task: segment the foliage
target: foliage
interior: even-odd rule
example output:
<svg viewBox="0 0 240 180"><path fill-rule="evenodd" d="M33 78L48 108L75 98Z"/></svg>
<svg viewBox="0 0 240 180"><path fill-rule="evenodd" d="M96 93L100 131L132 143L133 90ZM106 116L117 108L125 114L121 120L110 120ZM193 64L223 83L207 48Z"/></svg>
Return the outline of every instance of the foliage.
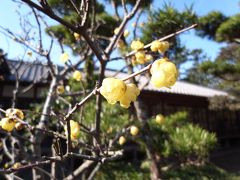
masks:
<svg viewBox="0 0 240 180"><path fill-rule="evenodd" d="M51 7L58 15L62 16L71 15L74 11L75 13L75 11L70 1L60 0L49 0L48 2ZM104 11L104 5L103 5L98 2L92 6L93 8L94 6L96 13L100 13ZM74 1L74 4L75 2L78 8L80 5L80 1Z"/></svg>
<svg viewBox="0 0 240 180"><path fill-rule="evenodd" d="M163 173L163 179L169 179L178 180L183 179L194 180L198 180L202 179L206 180L215 179L224 179L235 180L239 179L239 175L226 172L225 170L219 168L212 164L207 164L204 166L186 166L175 169L170 169L170 170Z"/></svg>
<svg viewBox="0 0 240 180"><path fill-rule="evenodd" d="M201 64L200 67L203 73L209 74L219 78L221 81L219 82L219 86L229 91L238 96L239 96L239 92L240 88L239 84L240 78L240 60L239 62L240 56L240 48L238 44L231 44L226 47L222 48L220 53L216 59L215 61L206 61Z"/></svg>
<svg viewBox="0 0 240 180"><path fill-rule="evenodd" d="M151 169L140 167L141 161L135 166L121 162L105 164L97 174L99 179L148 179L150 173L154 175L160 169L157 165L169 163L172 158L183 164L191 160L202 161L206 158L216 142L216 136L187 121L187 114L183 111L167 117L165 121L153 122L153 120L146 121L140 117L136 122L135 111L139 115L142 109L136 105L127 112L118 105L112 106L118 100L122 106L128 108L131 101L135 101L139 93L138 88L134 85L125 84L122 79L122 86L114 86L115 82L105 81L104 76L107 63L111 61L111 54L117 45L118 37L126 44L125 36L113 31L122 23L122 27L127 24L131 16L137 13L141 16L142 8L148 8L151 1L143 1L139 9L136 5L132 12L123 18L117 14L120 7L124 13L124 9L119 1L111 1L115 9L115 15L110 14L99 1L65 1L51 0L47 1L41 1L31 8L41 9L41 12L62 24L49 27L46 24L48 34L57 40L63 53L65 66L61 71L51 62L51 47L48 51L43 48L40 36L38 48L28 47L47 60L50 73L51 84L43 106L37 104L36 111L40 113L31 117L36 118L30 123L21 117L19 123L24 123L26 134L25 139L31 139L22 150L30 154L26 166L19 168L22 164L14 170L10 168L2 171L9 173L33 167L33 179L36 179L37 175L42 173L36 167L36 174L34 167L55 162L52 169L57 171L61 161L61 168L70 172L59 176L71 175L77 172L77 176L83 177L93 170L93 166L101 162L113 161L123 155L119 149L124 149L126 145L120 146L124 143L117 143L118 137L124 137L129 144L133 143L142 148L143 153L148 158L141 164L147 168L151 160L151 167L155 166L155 172ZM142 30L141 39L148 44L154 40L177 31L196 22L197 18L190 7L181 12L169 5L165 5L163 9L149 13L148 22ZM177 63L177 67L191 59L197 63L200 57L200 52L187 50L181 43L179 37L171 37L171 47L168 57ZM175 64L165 61L163 70L155 67L154 63L129 76L124 81L146 72L150 71L156 75L160 71L163 75L163 86L171 86L176 82L178 73ZM85 64L86 79L82 81L78 78L77 82L72 78L68 79L68 72L74 71L82 64L81 59ZM11 158L11 164L14 168L14 163L19 160L26 164L25 157L20 157L20 152L15 148L15 144L11 143L12 156L6 152L5 154ZM168 42L164 42L166 47L156 49L154 60L162 56L167 57ZM75 55L80 57L78 63L74 64L65 51L65 46L70 47ZM42 17L36 9L33 13L37 22L39 33L41 37ZM133 54L145 58L146 49L142 43ZM28 37L15 40L27 46L31 44ZM44 143L50 144L55 148L47 148L47 154L42 148ZM101 94L105 94L103 97L110 96L109 104L101 100ZM99 66L99 74L95 76L93 72L96 64ZM126 8L130 8L136 1L128 0ZM6 134L9 142L14 140L12 134ZM67 167L70 160L73 165L79 165L80 171L71 165ZM23 1L32 7L35 2L29 1ZM131 65L127 65L129 72L135 70ZM121 90L116 99L111 97ZM72 163L75 158L80 158L78 163ZM98 79L98 83L94 89L94 81ZM64 153L59 153L63 144ZM7 32L12 37L14 33ZM96 100L90 98L96 95ZM101 92L106 86L105 93ZM89 159L92 164L87 164ZM93 89L88 95L89 89ZM106 173L110 169L112 173ZM154 81L159 79L155 76ZM158 162L155 162L155 155ZM225 32L224 27L221 32ZM157 54L158 50L162 54ZM134 127L134 132L130 127ZM15 128L12 126L11 131Z"/></svg>
<svg viewBox="0 0 240 180"><path fill-rule="evenodd" d="M197 19L196 15L193 11L192 7L187 8L183 11L181 12L173 7L171 4L165 4L165 6L161 9L159 9L155 11L150 11L148 16L148 20L142 29L142 34L143 34L141 38L143 42L148 43L152 41L153 40L158 39L172 33L177 31L184 27L186 27L195 23ZM180 65L188 60L188 50L181 43L179 37L174 37L169 40L171 44L169 51L169 59L173 60L179 68Z"/></svg>
<svg viewBox="0 0 240 180"><path fill-rule="evenodd" d="M195 49L191 51L189 55L189 60L191 60L193 64L192 65L186 72L185 70L185 74L184 74L182 79L188 82L194 83L196 84L208 86L212 87L216 87L218 80L215 78L210 74L203 73L200 66L202 62L204 62L208 59L209 59L206 54L203 53L203 50L199 49Z"/></svg>
<svg viewBox="0 0 240 180"><path fill-rule="evenodd" d="M227 110L225 109L234 110L239 110L240 108L240 103L238 99L236 98L225 96L215 96L209 99L209 108L213 110Z"/></svg>
<svg viewBox="0 0 240 180"><path fill-rule="evenodd" d="M215 166L216 165L210 164L209 163L203 166L197 166L191 165L170 169L162 172L162 178L165 179L179 180L183 179L194 180L206 179L204 180L217 179L224 179L235 180L239 179L239 174L229 173L222 169ZM149 172L145 169L139 168L133 164L125 163L113 164L111 163L104 167L102 167L96 176L96 179L100 180L111 179L133 179L137 180L144 179L149 179Z"/></svg>
<svg viewBox="0 0 240 180"><path fill-rule="evenodd" d="M96 177L97 180L106 180L110 179L115 180L122 179L126 180L139 179L146 179L146 180L150 179L149 172L150 171L142 169L139 167L135 166L131 163L121 162L117 163L110 163L105 166L101 166L103 167L97 172Z"/></svg>
<svg viewBox="0 0 240 180"><path fill-rule="evenodd" d="M238 14L236 15L231 17L227 20L221 24L217 30L216 35L216 40L220 42L224 42L225 41L230 42L234 42L236 38L237 39L240 38L240 36L238 32L240 27L240 14Z"/></svg>
<svg viewBox="0 0 240 180"><path fill-rule="evenodd" d="M169 157L173 158L176 155L182 164L187 160L191 159L193 157L202 158L197 160L202 160L208 156L209 151L213 148L216 143L216 138L214 134L210 133L196 125L194 125L187 121L187 112L179 112L172 115L165 117L164 124L156 124L155 120L152 119L148 121L151 131L151 135L150 133L151 140L154 144L155 151L160 155L162 162L166 161ZM135 163L131 162L131 163L125 160L121 160L121 162L116 163L116 162L107 164L106 166L102 166L96 175L96 179L149 179L149 168L150 164L149 160L145 160ZM205 178L207 179L223 177L231 177L226 172L218 168L213 165L209 164L198 166L199 164L193 165L175 166L162 171L162 177L165 179L200 179ZM138 139L137 143L140 143Z"/></svg>
<svg viewBox="0 0 240 180"><path fill-rule="evenodd" d="M143 0L140 5L141 8L145 8L149 6L150 6L150 4L154 1L152 0ZM115 1L109 0L105 0L105 1L110 3L111 2L112 3L113 1L116 5L117 6L121 6L122 5L122 1L120 0L113 0ZM126 1L126 5L128 5L133 6L136 2L136 0L126 0L125 3Z"/></svg>
<svg viewBox="0 0 240 180"><path fill-rule="evenodd" d="M161 9L151 12L149 12L148 18L149 18L143 29L142 28L143 35L142 39L147 43L151 42L154 39L158 39L174 32L192 24L193 24L196 19L196 16L191 8L186 9L185 11L181 12L174 8L173 6L165 4L165 6ZM175 36L173 40L174 41L175 40L176 42Z"/></svg>
<svg viewBox="0 0 240 180"><path fill-rule="evenodd" d="M179 155L180 156L187 158L192 155L200 158L204 158L208 155L209 151L213 148L216 143L216 136L213 134L209 133L205 130L195 125L189 124L186 125L182 127L176 127L176 131L172 132L174 133L170 135L170 140L172 144L173 148Z"/></svg>
<svg viewBox="0 0 240 180"><path fill-rule="evenodd" d="M232 97L229 98L225 97L220 97L212 98L210 102L214 104L209 105L213 108L220 109L224 107L230 109L234 109L239 107L239 102L238 100L240 87L239 83L240 79L240 68L239 57L240 59L239 35L238 31L240 27L240 23L239 19L240 15L238 14L228 17L219 12L214 11L203 17L199 18L199 27L197 33L199 35L214 40L218 42L224 42L229 43L221 49L219 54L216 58L212 60L208 60L195 65L192 69L196 69L206 75L206 77L210 77L215 81L215 87L223 89L229 92L237 98L235 99ZM191 74L186 78L191 79ZM222 104L227 98L227 103ZM216 104L221 105L220 107L216 107Z"/></svg>
<svg viewBox="0 0 240 180"><path fill-rule="evenodd" d="M161 125L156 126L156 124L153 120L149 122L150 128L153 136L152 137L154 141L154 146L157 150L161 154L166 157L172 156L176 156L180 161L185 161L189 159L198 160L203 160L207 157L209 152L215 145L217 140L215 134L210 133L196 125L194 125L187 121L187 112L179 112L166 118L165 123Z"/></svg>
<svg viewBox="0 0 240 180"><path fill-rule="evenodd" d="M208 14L199 18L198 23L197 34L202 37L206 37L213 40L217 39L216 37L216 33L218 29L223 22L227 20L227 17L225 15L218 11L213 11Z"/></svg>
<svg viewBox="0 0 240 180"><path fill-rule="evenodd" d="M105 38L111 38L113 34L113 30L117 27L119 23L118 19L115 18L105 11L104 7L101 3L97 2L96 3L94 7L96 8L94 10L90 8L89 14L89 18L90 18L95 15L93 12L97 14L94 20L97 25L93 28L91 23L87 23L86 28L92 31L93 33L99 41L100 45L105 49L108 43ZM70 47L76 55L80 54L81 52L82 47L86 46L86 42L85 44L84 41L78 41L74 38L73 34L69 29L64 26L60 24L60 25L51 26L46 29L46 32L51 36L53 35L58 39L64 44ZM71 5L70 2L62 1L64 2L60 1L51 0L49 3L54 9L56 11L63 16L63 19L73 24L77 24L77 22L79 22L81 18L79 16L74 10ZM104 37L104 38L101 38L101 36Z"/></svg>

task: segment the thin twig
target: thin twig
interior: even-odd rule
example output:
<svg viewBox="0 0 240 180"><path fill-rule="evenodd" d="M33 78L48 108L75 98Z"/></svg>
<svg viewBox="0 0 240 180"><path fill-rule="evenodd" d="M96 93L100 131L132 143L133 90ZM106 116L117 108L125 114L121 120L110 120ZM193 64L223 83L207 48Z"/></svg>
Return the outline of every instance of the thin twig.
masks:
<svg viewBox="0 0 240 180"><path fill-rule="evenodd" d="M198 24L194 24L188 27L183 29L176 32L163 37L157 40L159 41L163 41L177 35L187 31L196 27L197 25ZM122 57L116 57L111 59L111 60L114 59L114 60L117 59L124 59L128 58L133 55L138 51L134 50ZM150 47L152 42L150 43L146 45L145 45L143 49L146 49Z"/></svg>

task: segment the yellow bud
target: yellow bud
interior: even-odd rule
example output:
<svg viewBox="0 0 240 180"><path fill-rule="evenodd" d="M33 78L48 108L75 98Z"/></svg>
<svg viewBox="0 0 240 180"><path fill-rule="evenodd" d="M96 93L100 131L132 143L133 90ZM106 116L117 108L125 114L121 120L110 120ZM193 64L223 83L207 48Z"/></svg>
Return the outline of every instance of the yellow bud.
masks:
<svg viewBox="0 0 240 180"><path fill-rule="evenodd" d="M32 52L30 50L28 53L27 51L27 55L30 57L32 57Z"/></svg>
<svg viewBox="0 0 240 180"><path fill-rule="evenodd" d="M134 136L136 136L137 135L139 131L138 127L134 126L131 126L130 130L130 134Z"/></svg>
<svg viewBox="0 0 240 180"><path fill-rule="evenodd" d="M76 70L75 70L72 77L74 78L72 79L75 79L77 81L81 81L82 77L82 75L80 71Z"/></svg>
<svg viewBox="0 0 240 180"><path fill-rule="evenodd" d="M74 34L73 34L76 40L80 40L81 37L80 34L76 33L75 31Z"/></svg>
<svg viewBox="0 0 240 180"><path fill-rule="evenodd" d="M120 39L119 38L117 45L117 47L121 49L125 47L124 41Z"/></svg>
<svg viewBox="0 0 240 180"><path fill-rule="evenodd" d="M19 162L17 162L13 164L12 168L16 169L20 167L21 167L22 164Z"/></svg>
<svg viewBox="0 0 240 180"><path fill-rule="evenodd" d="M127 30L125 30L123 34L126 39L129 35L131 33Z"/></svg>
<svg viewBox="0 0 240 180"><path fill-rule="evenodd" d="M112 133L113 129L112 127L109 127L107 131L107 135L108 134Z"/></svg>
<svg viewBox="0 0 240 180"><path fill-rule="evenodd" d="M69 59L69 57L68 53L64 52L66 53L61 54L60 59L60 60L62 63L66 63Z"/></svg>
<svg viewBox="0 0 240 180"><path fill-rule="evenodd" d="M3 129L9 132L13 130L15 126L16 123L13 119L9 118L6 117L6 118L1 119L1 125L2 129Z"/></svg>
<svg viewBox="0 0 240 180"><path fill-rule="evenodd" d="M7 163L5 163L4 166L5 169L9 168L9 164Z"/></svg>
<svg viewBox="0 0 240 180"><path fill-rule="evenodd" d="M122 135L119 139L119 144L122 145L126 142L126 138L123 136Z"/></svg>
<svg viewBox="0 0 240 180"><path fill-rule="evenodd" d="M141 41L137 40L134 40L133 42L132 40L131 47L133 50L138 50L143 49L144 45Z"/></svg>
<svg viewBox="0 0 240 180"><path fill-rule="evenodd" d="M159 114L157 115L155 120L157 124L162 124L164 121L164 116L161 114Z"/></svg>
<svg viewBox="0 0 240 180"><path fill-rule="evenodd" d="M145 62L145 52L143 51L139 51L135 54L136 60L139 64L144 64Z"/></svg>
<svg viewBox="0 0 240 180"><path fill-rule="evenodd" d="M63 85L59 85L58 87L57 85L57 90L56 88L57 94L61 94L64 93L65 89L64 91L64 86Z"/></svg>
<svg viewBox="0 0 240 180"><path fill-rule="evenodd" d="M118 34L120 29L119 28L115 28L114 33L116 36Z"/></svg>
<svg viewBox="0 0 240 180"><path fill-rule="evenodd" d="M73 120L70 120L70 126L71 132L70 136L71 134L71 139L74 140L78 139L80 135L80 127L79 123ZM67 135L67 128L66 124L64 128L65 132L66 137Z"/></svg>
<svg viewBox="0 0 240 180"><path fill-rule="evenodd" d="M145 56L145 61L148 62L152 61L153 59L152 55L148 54L146 55Z"/></svg>
<svg viewBox="0 0 240 180"><path fill-rule="evenodd" d="M133 26L134 28L137 26L136 22L133 22L132 24L132 28Z"/></svg>
<svg viewBox="0 0 240 180"><path fill-rule="evenodd" d="M131 57L131 62L133 66L136 66L137 64L136 57L134 56Z"/></svg>

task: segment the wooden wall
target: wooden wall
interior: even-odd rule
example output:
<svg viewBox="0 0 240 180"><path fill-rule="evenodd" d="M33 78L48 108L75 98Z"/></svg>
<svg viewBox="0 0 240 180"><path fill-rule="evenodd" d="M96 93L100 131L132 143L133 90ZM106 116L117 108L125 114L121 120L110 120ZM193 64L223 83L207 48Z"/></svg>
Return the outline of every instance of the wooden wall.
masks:
<svg viewBox="0 0 240 180"><path fill-rule="evenodd" d="M207 98L195 96L185 95L172 94L168 93L163 93L148 91L143 91L140 96L141 100L146 104L146 110L149 117L154 116L160 113L164 115L168 115L180 111L187 111L189 115L190 120L195 123L208 130L216 133L219 139L240 139L240 111L220 110L216 111L210 110L208 108L209 103Z"/></svg>

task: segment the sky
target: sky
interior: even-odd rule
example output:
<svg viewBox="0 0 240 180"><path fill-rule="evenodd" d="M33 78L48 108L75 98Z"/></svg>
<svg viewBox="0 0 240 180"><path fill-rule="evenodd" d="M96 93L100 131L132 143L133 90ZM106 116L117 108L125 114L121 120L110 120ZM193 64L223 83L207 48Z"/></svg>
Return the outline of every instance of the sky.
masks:
<svg viewBox="0 0 240 180"><path fill-rule="evenodd" d="M193 8L196 13L201 16L206 14L211 11L215 10L223 12L225 15L230 16L239 13L240 9L239 0L170 0L166 1L160 0L154 0L152 7L154 9L161 8L165 2L170 3L179 10L183 10L187 6L193 4ZM20 7L22 8L17 7L15 3L10 0L2 0L0 8L0 25L13 31L19 33L21 33L19 26L19 17L17 11L21 12L21 14L26 14L30 8L26 7ZM190 49L200 48L203 49L207 56L213 59L216 57L219 52L221 47L226 45L223 43L218 43L204 39L194 35L194 30L190 31L185 33L180 36L183 43ZM23 58L29 60L27 56L22 56L24 49L22 46L17 44L13 41L8 39L5 34L1 34L2 30L0 30L0 47L8 54L8 58L12 59ZM54 48L53 52L55 61L58 61L57 55L58 57L61 53L59 48ZM123 63L118 63L114 62L109 64L109 68L117 68L123 65ZM48 47L50 42L48 38L44 38L45 47ZM50 24L54 24L55 22L51 20L47 20ZM111 11L113 9L106 5L107 10ZM127 26L130 27L131 23L130 21ZM116 51L113 55L117 55Z"/></svg>

